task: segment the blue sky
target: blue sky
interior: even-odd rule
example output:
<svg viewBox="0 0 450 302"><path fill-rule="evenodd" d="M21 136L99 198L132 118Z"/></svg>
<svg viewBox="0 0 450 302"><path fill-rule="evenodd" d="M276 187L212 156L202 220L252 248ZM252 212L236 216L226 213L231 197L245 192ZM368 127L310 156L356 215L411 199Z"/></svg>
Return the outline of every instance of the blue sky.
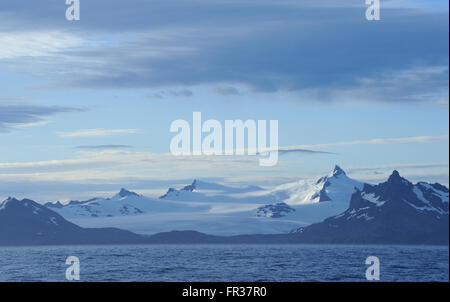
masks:
<svg viewBox="0 0 450 302"><path fill-rule="evenodd" d="M448 1L381 1L381 21L368 22L365 18L365 2L360 0L337 1L248 0L236 1L213 0L127 1L110 0L81 1L81 20L76 22L65 21L66 6L62 0L48 0L24 4L7 0L0 4L0 196L30 197L40 201L79 198L111 193L123 186L149 194L199 178L235 184L245 183L272 185L299 178L327 174L335 164L341 165L352 177L374 183L381 181L395 168L413 181L421 180L448 184L448 121ZM282 155L276 167L259 167L255 157L201 157L175 160L167 154L173 134L169 132L171 121L178 119L191 120L193 111L201 111L204 119L279 120L279 146L329 152L331 154L298 152Z"/></svg>

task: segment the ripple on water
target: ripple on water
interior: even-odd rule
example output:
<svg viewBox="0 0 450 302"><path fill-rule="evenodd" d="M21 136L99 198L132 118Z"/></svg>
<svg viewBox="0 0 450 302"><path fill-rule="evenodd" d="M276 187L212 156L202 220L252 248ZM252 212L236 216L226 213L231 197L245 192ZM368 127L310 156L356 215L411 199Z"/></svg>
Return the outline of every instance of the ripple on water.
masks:
<svg viewBox="0 0 450 302"><path fill-rule="evenodd" d="M380 246L284 245L151 245L147 246L85 246L0 248L0 281L65 281L65 260L67 256L78 256L81 263L81 281L261 281L365 281L365 259L369 256L379 256L381 268L381 281L449 281L449 247Z"/></svg>

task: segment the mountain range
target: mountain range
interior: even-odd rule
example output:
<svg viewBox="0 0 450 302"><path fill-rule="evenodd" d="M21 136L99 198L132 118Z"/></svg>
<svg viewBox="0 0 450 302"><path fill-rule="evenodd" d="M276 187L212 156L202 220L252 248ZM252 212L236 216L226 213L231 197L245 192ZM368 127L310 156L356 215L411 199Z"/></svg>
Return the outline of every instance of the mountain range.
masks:
<svg viewBox="0 0 450 302"><path fill-rule="evenodd" d="M142 240L142 237L131 232L114 228L97 228L93 229L83 228L68 221L57 213L31 200L26 199L20 200L13 198L8 198L0 204L0 245L49 245L72 244L95 244L136 243Z"/></svg>
<svg viewBox="0 0 450 302"><path fill-rule="evenodd" d="M422 182L413 184L400 176L398 172L394 171L387 181L376 185L365 184L362 190L358 190L351 197L349 208L343 213L326 219L322 222L292 231L304 242L325 243L381 243L412 244L416 243L427 244L448 244L449 236L449 189L439 184L430 184Z"/></svg>
<svg viewBox="0 0 450 302"><path fill-rule="evenodd" d="M135 243L343 243L448 244L449 230L449 191L444 185L421 182L413 184L394 171L387 181L377 185L365 184L350 178L337 165L329 175L313 180L303 180L269 189L254 186L232 187L197 180L179 190L171 188L159 198L151 198L123 189L111 198L95 198L84 201L73 201L63 204L59 202L42 205L28 199L20 200L9 198L0 204L0 245Z"/></svg>
<svg viewBox="0 0 450 302"><path fill-rule="evenodd" d="M348 208L350 198L357 188L362 189L363 183L349 178L340 167L336 166L330 174L316 179L305 179L268 189L255 186L247 186L233 187L197 180L179 189L169 188L166 193L158 197L147 197L124 189L110 198L97 197L84 201L72 201L66 204L56 203L47 203L46 206L54 210L67 219L84 227L118 227L139 233L152 234L174 230L193 230L223 236L250 234L272 234L287 233L294 229L321 221L331 216L339 214Z"/></svg>

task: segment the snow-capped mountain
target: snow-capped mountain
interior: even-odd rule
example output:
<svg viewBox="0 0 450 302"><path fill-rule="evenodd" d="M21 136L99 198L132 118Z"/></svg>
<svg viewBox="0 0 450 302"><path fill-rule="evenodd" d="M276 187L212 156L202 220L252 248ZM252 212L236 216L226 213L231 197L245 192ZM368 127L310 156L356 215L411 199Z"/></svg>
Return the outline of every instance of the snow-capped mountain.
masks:
<svg viewBox="0 0 450 302"><path fill-rule="evenodd" d="M92 229L86 229L78 226L68 221L57 213L31 200L27 199L19 200L11 197L0 203L0 245L29 245L52 244L87 244L94 243L98 244L103 243L137 243L141 242L143 238L130 232L112 228Z"/></svg>
<svg viewBox="0 0 450 302"><path fill-rule="evenodd" d="M213 196L216 199L229 201L236 200L242 201L246 196L248 201L254 201L251 195L246 194L257 192L263 192L264 190L258 186L254 186L232 187L219 184L201 181L196 179L190 184L178 190L173 188L169 188L166 194L162 195L160 199L176 201L183 201L210 202Z"/></svg>
<svg viewBox="0 0 450 302"><path fill-rule="evenodd" d="M110 198L94 198L84 201L72 201L65 205L63 205L59 202L53 203L46 203L45 206L54 210L66 218L85 218L131 216L139 215L145 213L150 213L180 210L176 203L167 202L163 202L159 200L146 197L122 188L119 193Z"/></svg>
<svg viewBox="0 0 450 302"><path fill-rule="evenodd" d="M62 216L31 200L27 199L20 200L10 197L0 204L0 214L2 217L1 223L5 224L12 221L7 221L5 219L12 220L12 218L27 221L31 224L39 225L42 229L53 230L57 227L67 228L74 230L79 228L66 221ZM28 226L22 224L23 228Z"/></svg>
<svg viewBox="0 0 450 302"><path fill-rule="evenodd" d="M439 184L431 184L423 182L413 184L400 176L395 170L386 182L375 185L365 184L363 188L352 195L349 208L341 214L328 218L320 223L296 230L302 240L315 242L364 243L433 243L440 244L449 242L449 189Z"/></svg>
<svg viewBox="0 0 450 302"><path fill-rule="evenodd" d="M197 180L179 189L170 188L167 193L158 198L149 198L124 189L110 198L95 198L85 201L72 201L65 206L60 203L46 204L46 206L58 212L67 219L84 227L96 227L115 226L136 232L150 234L175 230L192 230L219 235L232 235L258 233L272 233L288 232L295 228L311 224L345 211L348 207L351 194L358 188L362 188L363 184L348 177L340 167L336 166L329 175L315 179L298 181L270 189L265 189L255 186L244 186L234 187Z"/></svg>
<svg viewBox="0 0 450 302"><path fill-rule="evenodd" d="M259 207L257 210L257 216L260 217L280 218L283 217L292 212L295 212L296 210L285 203L281 202L276 204L271 204Z"/></svg>
<svg viewBox="0 0 450 302"><path fill-rule="evenodd" d="M329 201L345 205L347 207L351 195L355 192L355 188L362 188L363 183L349 178L344 171L340 167L336 165L332 172L327 176L322 177L316 180L314 179L301 180L297 182L290 183L279 186L273 189L271 193L290 206L294 206L324 202Z"/></svg>
<svg viewBox="0 0 450 302"><path fill-rule="evenodd" d="M274 204L282 202L292 206L311 204L328 201L333 201L335 204L342 203L345 209L348 205L351 195L355 192L355 188L362 188L363 183L349 178L346 174L340 167L336 165L332 172L327 176L321 177L318 179L307 179L278 186L273 189L268 190L255 186L231 187L218 184L194 180L192 184L186 186L179 190L171 188L159 199L178 201L184 201L209 202L213 199L219 201L233 202L233 201L262 204L274 203Z"/></svg>
<svg viewBox="0 0 450 302"><path fill-rule="evenodd" d="M231 187L197 180L179 190L172 189L162 198L149 198L124 189L110 198L95 198L84 201L74 201L64 204L58 202L44 206L27 199L20 201L11 197L0 204L0 245L11 244L42 244L134 242L142 242L149 239L129 232L111 228L116 227L141 234L153 234L178 230L192 230L210 235L231 236L249 234L261 234L252 236L214 238L213 242L267 242L370 243L448 244L449 226L449 190L442 185L421 182L414 185L394 171L386 182L375 185L363 184L348 177L343 170L336 166L332 173L316 180L304 180L270 189L249 186ZM294 229L290 235L285 234Z"/></svg>
<svg viewBox="0 0 450 302"><path fill-rule="evenodd" d="M337 164L329 175L315 179L309 179L281 185L263 194L270 197L277 202L263 206L257 209L258 216L264 213L266 217L279 218L286 216L288 219L301 221L305 224L318 222L326 218L345 211L348 207L351 195L357 190L362 188L364 184L348 177L344 171Z"/></svg>

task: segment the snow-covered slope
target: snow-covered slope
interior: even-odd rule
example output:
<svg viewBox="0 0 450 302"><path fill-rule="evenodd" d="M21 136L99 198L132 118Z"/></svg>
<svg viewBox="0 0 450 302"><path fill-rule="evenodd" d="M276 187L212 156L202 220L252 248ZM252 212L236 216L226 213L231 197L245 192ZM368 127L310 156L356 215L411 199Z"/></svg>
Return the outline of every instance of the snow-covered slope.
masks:
<svg viewBox="0 0 450 302"><path fill-rule="evenodd" d="M334 207L339 207L345 210L348 206L350 198L357 188L361 189L364 183L349 178L346 174L339 166L335 166L334 170L327 176L322 177L318 179L308 179L282 185L269 190L265 190L256 186L248 186L236 188L196 180L191 184L179 190L171 188L159 199L167 200L187 202L191 201L196 202L204 202L211 203L212 201L216 204L223 203L258 204L263 206L272 204L283 203L292 207L315 204L326 202L333 203Z"/></svg>
<svg viewBox="0 0 450 302"><path fill-rule="evenodd" d="M163 200L181 201L186 202L190 201L201 202L211 202L212 199L218 202L224 201L229 202L235 201L242 202L242 200L246 200L246 202L255 202L259 203L270 200L266 198L254 198L254 196L263 196L267 195L267 192L258 186L254 186L232 187L214 183L206 182L199 180L194 180L192 184L186 186L178 190L173 188L169 188L168 192L159 198ZM274 198L273 195L267 198ZM258 192L261 194L254 194Z"/></svg>
<svg viewBox="0 0 450 302"><path fill-rule="evenodd" d="M422 243L439 244L448 243L449 233L449 189L439 184L432 184L421 182L413 184L400 176L398 172L394 171L387 181L376 185L365 184L363 188L352 195L349 208L341 214L330 217L319 223L295 231L303 241L317 242L362 243Z"/></svg>
<svg viewBox="0 0 450 302"><path fill-rule="evenodd" d="M70 244L97 244L138 243L142 242L145 238L130 232L113 228L93 229L84 229L68 221L54 211L31 200L27 199L19 200L11 197L0 203L0 246L29 245Z"/></svg>
<svg viewBox="0 0 450 302"><path fill-rule="evenodd" d="M119 193L110 198L95 198L85 201L70 201L67 205L63 205L59 202L55 203L48 203L44 205L52 209L68 219L75 218L117 217L124 216L134 216L146 213L157 213L172 212L187 211L188 206L179 203L167 201L163 201L146 197L122 188Z"/></svg>
<svg viewBox="0 0 450 302"><path fill-rule="evenodd" d="M95 227L114 226L140 233L152 233L176 230L192 230L219 235L229 235L259 233L281 233L319 221L342 212L348 208L350 197L357 188L361 188L363 184L348 177L342 169L336 166L330 174L319 179L303 180L269 189L253 186L232 187L224 185L196 180L180 189L170 188L161 198L149 198L123 189L112 198L96 198L85 201L73 201L66 205L55 203L46 205L71 221L85 227Z"/></svg>
<svg viewBox="0 0 450 302"><path fill-rule="evenodd" d="M320 221L328 217L345 211L348 207L351 196L358 189L363 187L364 183L349 178L343 170L339 166L335 166L332 172L327 176L316 179L301 180L297 182L290 183L279 186L264 194L273 196L278 202L260 208L256 211L259 215L263 209L266 217L278 218L286 216L286 219L300 221L305 224L308 224ZM267 212L273 209L273 213Z"/></svg>
<svg viewBox="0 0 450 302"><path fill-rule="evenodd" d="M271 191L271 193L290 206L296 206L308 204L312 204L329 201L347 206L351 196L355 192L355 188L362 188L363 183L349 178L346 174L337 164L330 175L322 177L316 180L312 179L306 180L302 180L297 182L285 184L277 187Z"/></svg>

